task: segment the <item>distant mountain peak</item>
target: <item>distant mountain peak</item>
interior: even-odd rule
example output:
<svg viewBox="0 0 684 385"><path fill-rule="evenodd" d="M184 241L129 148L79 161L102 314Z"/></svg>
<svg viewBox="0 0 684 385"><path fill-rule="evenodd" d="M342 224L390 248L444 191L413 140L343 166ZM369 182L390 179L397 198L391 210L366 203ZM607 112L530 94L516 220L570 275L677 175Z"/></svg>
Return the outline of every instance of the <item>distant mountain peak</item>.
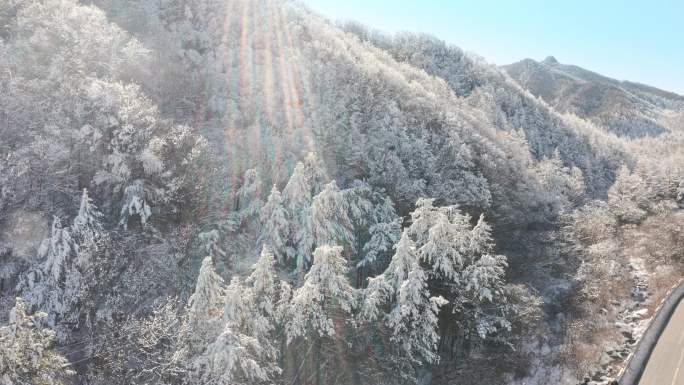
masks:
<svg viewBox="0 0 684 385"><path fill-rule="evenodd" d="M542 63L545 64L549 65L553 65L560 64L554 56L547 56L543 61Z"/></svg>
<svg viewBox="0 0 684 385"><path fill-rule="evenodd" d="M561 64L553 56L549 56L539 63L528 59L502 67L505 71L521 85L534 95L541 98L561 112L569 112L593 121L619 135L631 137L656 136L672 130L672 126L667 118L671 112L680 113L684 110L684 97L652 87L636 83L616 80L574 65Z"/></svg>

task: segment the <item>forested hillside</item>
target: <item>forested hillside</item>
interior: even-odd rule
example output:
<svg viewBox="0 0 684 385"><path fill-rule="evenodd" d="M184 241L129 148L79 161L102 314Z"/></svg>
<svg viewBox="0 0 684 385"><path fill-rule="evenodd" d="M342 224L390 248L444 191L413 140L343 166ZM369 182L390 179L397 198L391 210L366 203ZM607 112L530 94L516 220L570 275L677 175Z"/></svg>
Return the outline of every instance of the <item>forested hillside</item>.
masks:
<svg viewBox="0 0 684 385"><path fill-rule="evenodd" d="M684 269L684 97L644 86L584 77L552 62L535 63L555 75L521 75L517 64L501 69L430 36L407 33L389 36L356 23L334 24L298 4L277 0L4 0L0 8L0 384L553 384L602 383L618 370L655 305ZM564 75L591 87L614 87L638 101L604 113L585 112L594 97L578 91L569 98ZM645 119L659 127L642 129Z"/></svg>

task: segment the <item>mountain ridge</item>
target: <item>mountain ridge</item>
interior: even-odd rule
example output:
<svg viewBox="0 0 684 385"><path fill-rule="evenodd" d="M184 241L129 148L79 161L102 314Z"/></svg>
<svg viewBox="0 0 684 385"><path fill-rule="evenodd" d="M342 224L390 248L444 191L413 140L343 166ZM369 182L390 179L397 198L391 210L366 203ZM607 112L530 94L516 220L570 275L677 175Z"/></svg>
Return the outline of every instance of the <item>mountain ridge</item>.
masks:
<svg viewBox="0 0 684 385"><path fill-rule="evenodd" d="M615 79L572 64L561 64L552 55L540 62L528 58L500 67L510 76L523 87L561 112L570 112L598 124L619 135L634 138L649 136L656 136L681 128L667 120L669 115L684 113L684 96L648 85L630 81Z"/></svg>

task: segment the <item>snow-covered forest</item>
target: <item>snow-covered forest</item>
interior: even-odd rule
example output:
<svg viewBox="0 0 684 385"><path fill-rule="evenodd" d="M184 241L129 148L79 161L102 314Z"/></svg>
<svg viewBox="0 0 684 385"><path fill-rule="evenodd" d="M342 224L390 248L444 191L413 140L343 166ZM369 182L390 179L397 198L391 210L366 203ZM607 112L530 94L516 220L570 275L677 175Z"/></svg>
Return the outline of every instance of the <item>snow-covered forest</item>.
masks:
<svg viewBox="0 0 684 385"><path fill-rule="evenodd" d="M356 23L333 23L294 2L275 0L0 0L0 385L140 384L183 385L272 384L558 384L605 383L620 369L659 300L684 271L684 97L640 85L619 82L550 60L500 68L426 34L387 35ZM567 92L576 92L572 103L564 102Z"/></svg>

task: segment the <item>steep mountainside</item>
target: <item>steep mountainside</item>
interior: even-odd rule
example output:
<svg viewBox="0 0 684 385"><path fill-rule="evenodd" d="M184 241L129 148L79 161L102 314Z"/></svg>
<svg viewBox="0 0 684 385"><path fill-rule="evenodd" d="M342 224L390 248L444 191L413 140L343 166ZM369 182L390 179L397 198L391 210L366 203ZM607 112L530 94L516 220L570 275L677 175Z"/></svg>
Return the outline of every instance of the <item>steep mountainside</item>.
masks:
<svg viewBox="0 0 684 385"><path fill-rule="evenodd" d="M529 59L501 67L523 87L542 99L562 112L570 112L604 126L616 134L631 137L654 136L683 128L673 118L684 114L684 96L641 84L625 81L619 81L587 70L577 66L559 63L553 56L539 62Z"/></svg>
<svg viewBox="0 0 684 385"><path fill-rule="evenodd" d="M388 36L355 23L348 23L341 26L362 40L382 49L399 62L409 64L445 81L452 91L468 106L478 111L480 117L501 132L516 132L524 138L529 147L530 156L536 160L551 159L556 153L564 165L581 169L587 182L588 193L592 196L602 196L613 181L616 165L625 162L632 162L631 156L623 151L623 143L611 134L584 121L560 114L555 110L532 96L513 81L501 70L472 55L466 55L460 48L448 45L443 41L425 34L402 33L395 36ZM460 108L453 104L452 109Z"/></svg>
<svg viewBox="0 0 684 385"><path fill-rule="evenodd" d="M574 384L604 361L603 341L621 343L612 326L625 310L634 279L646 286L650 272L663 283L677 274L679 227L662 225L684 200L684 164L676 132L636 140L604 130L604 125L560 110L526 90L504 71L432 37L418 34L383 35L356 24L335 25L299 4L282 0L0 0L0 372L0 383L205 385L210 384L519 384ZM632 256L619 239L639 240L638 248L653 251L651 270L629 271ZM631 93L649 97L664 111L680 101L643 86L630 85ZM668 149L667 160L643 150ZM662 227L655 242L643 235Z"/></svg>

